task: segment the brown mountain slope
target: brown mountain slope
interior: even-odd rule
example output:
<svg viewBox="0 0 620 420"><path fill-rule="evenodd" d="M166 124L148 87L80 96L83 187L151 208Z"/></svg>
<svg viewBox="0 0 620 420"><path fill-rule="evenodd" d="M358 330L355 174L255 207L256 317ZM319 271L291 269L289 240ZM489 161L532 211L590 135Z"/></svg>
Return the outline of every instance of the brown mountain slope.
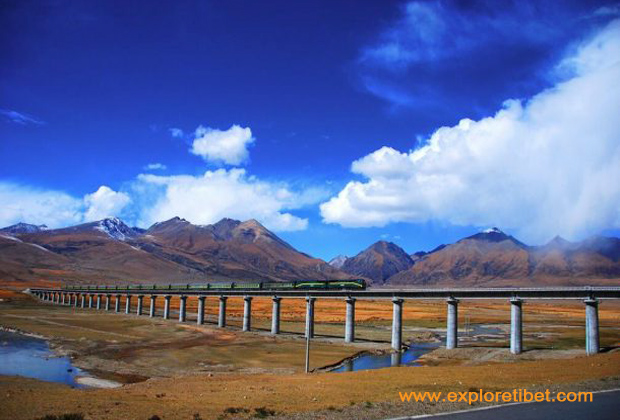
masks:
<svg viewBox="0 0 620 420"><path fill-rule="evenodd" d="M18 234L0 236L0 279L8 281L64 280L70 282L99 282L136 281L152 283L195 282L218 280L281 280L345 278L349 276L329 266L323 261L299 252L255 221L242 222L225 219L214 225L197 226L177 217L166 222L156 224L146 231L130 228L118 219L108 219L62 229L34 231Z"/></svg>
<svg viewBox="0 0 620 420"><path fill-rule="evenodd" d="M410 268L413 264L413 260L404 250L393 243L384 241L379 241L358 254L354 257L346 259L344 263L341 267L341 270L353 275L364 277L371 280L374 285L378 285L382 284L390 277L397 273Z"/></svg>
<svg viewBox="0 0 620 420"><path fill-rule="evenodd" d="M440 287L449 286L472 287L480 286L489 287L509 286L513 287L536 286L600 284L620 284L620 239L597 237L575 244L556 238L543 247L528 247L514 238L495 228L466 238L420 257L409 270L400 272L389 278L387 282L392 285L406 285L422 287Z"/></svg>
<svg viewBox="0 0 620 420"><path fill-rule="evenodd" d="M153 253L164 255L169 259L184 258L199 262L208 262L210 274L224 278L291 280L308 278L321 279L331 279L346 278L350 277L322 261L299 252L254 220L243 222L228 219L224 219L214 225L198 226L177 217L168 221L156 224L147 230L145 234L136 240L138 246Z"/></svg>

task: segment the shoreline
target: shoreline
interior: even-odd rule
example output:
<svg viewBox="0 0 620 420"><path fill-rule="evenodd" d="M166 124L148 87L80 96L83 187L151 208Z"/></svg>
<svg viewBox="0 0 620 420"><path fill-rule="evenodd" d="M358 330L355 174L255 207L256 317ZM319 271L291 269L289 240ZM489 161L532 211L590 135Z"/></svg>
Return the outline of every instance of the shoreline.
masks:
<svg viewBox="0 0 620 420"><path fill-rule="evenodd" d="M119 382L95 376L91 371L74 363L74 359L70 356L62 353L57 350L53 343L53 339L40 334L34 333L11 327L0 325L0 331L11 334L14 334L43 341L46 343L48 350L50 354L45 356L45 359L62 358L68 359L72 367L71 371L75 368L79 369L81 374L74 376L75 383L91 388L117 388L124 385ZM64 383L60 381L46 380L35 377L19 375L14 375L19 377L39 380L44 382L59 383ZM12 376L10 375L0 375L3 376Z"/></svg>

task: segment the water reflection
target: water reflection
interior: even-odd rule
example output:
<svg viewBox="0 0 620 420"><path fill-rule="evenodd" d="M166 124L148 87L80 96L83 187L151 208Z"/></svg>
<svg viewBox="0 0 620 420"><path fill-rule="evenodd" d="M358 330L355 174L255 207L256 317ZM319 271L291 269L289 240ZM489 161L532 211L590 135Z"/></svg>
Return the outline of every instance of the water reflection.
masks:
<svg viewBox="0 0 620 420"><path fill-rule="evenodd" d="M46 341L42 339L27 336L17 333L0 331L0 375L14 375L33 378L53 382L58 382L77 387L84 387L76 382L76 376L85 376L83 371L73 366L69 358L65 357L54 357Z"/></svg>
<svg viewBox="0 0 620 420"><path fill-rule="evenodd" d="M422 343L410 346L407 350L399 353L384 354L380 355L371 354L361 356L352 360L345 361L341 366L331 372L349 372L353 371L377 369L398 366L415 366L420 365L415 361L422 355L431 351L439 346L439 343Z"/></svg>

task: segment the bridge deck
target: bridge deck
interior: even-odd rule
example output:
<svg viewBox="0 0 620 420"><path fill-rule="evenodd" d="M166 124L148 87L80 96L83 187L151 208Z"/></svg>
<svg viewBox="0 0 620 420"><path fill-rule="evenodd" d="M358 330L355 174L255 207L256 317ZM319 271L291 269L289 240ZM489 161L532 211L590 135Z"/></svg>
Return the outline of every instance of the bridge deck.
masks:
<svg viewBox="0 0 620 420"><path fill-rule="evenodd" d="M317 298L341 298L352 297L360 299L391 299L395 298L408 299L446 299L450 298L463 299L509 299L513 298L530 299L620 299L620 287L557 287L555 288L485 288L417 289L382 289L354 290L253 290L249 289L225 290L163 289L146 288L137 290L109 289L90 290L86 289L34 288L30 289L31 292L55 292L89 294L156 295L218 296L239 296L270 297L275 296L291 298L305 298L309 296Z"/></svg>

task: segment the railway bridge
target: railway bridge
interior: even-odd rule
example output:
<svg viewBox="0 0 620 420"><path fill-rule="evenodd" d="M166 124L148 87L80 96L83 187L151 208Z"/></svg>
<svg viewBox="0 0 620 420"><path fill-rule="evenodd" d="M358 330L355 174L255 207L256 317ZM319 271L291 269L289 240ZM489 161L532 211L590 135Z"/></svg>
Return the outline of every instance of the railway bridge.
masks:
<svg viewBox="0 0 620 420"><path fill-rule="evenodd" d="M144 297L150 298L149 317L156 317L156 299L164 298L163 318L170 319L171 298L179 298L179 322L186 322L188 296L198 298L197 323L204 324L205 301L208 297L219 300L218 327L226 327L226 304L228 298L240 297L244 299L243 331L251 331L252 309L252 298L257 297L271 297L273 302L272 311L271 334L280 334L280 308L282 299L306 299L305 337L310 338L314 337L314 323L315 303L317 299L342 299L346 306L344 341L352 343L355 339L355 304L358 299L377 300L383 299L392 301L393 308L391 345L394 350L402 350L402 316L404 302L414 300L445 300L447 307L447 322L446 349L455 349L458 345L458 303L467 299L505 299L511 307L510 350L514 355L523 352L522 325L523 302L527 300L580 300L584 302L585 316L585 349L588 356L600 351L598 305L601 300L620 299L620 287L579 287L525 288L415 289L318 290L212 290L170 289L148 286L138 289L118 287L99 289L77 286L69 290L61 288L31 288L30 293L45 302L78 308L111 311L114 297L114 312L121 313L121 297L125 296L125 314L144 315ZM137 301L136 307L131 307L134 296Z"/></svg>

